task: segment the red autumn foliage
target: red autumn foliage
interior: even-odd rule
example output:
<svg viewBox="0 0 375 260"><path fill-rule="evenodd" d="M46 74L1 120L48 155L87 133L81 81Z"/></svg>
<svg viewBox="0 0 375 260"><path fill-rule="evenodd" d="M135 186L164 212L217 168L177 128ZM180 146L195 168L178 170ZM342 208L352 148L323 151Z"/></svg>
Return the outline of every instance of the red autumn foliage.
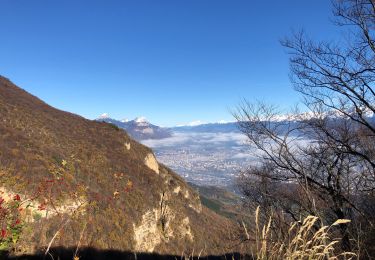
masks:
<svg viewBox="0 0 375 260"><path fill-rule="evenodd" d="M15 202L16 201L20 201L21 199L19 195L20 194L16 194L14 197Z"/></svg>
<svg viewBox="0 0 375 260"><path fill-rule="evenodd" d="M6 237L7 233L5 229L2 229L1 232L1 237L4 238Z"/></svg>

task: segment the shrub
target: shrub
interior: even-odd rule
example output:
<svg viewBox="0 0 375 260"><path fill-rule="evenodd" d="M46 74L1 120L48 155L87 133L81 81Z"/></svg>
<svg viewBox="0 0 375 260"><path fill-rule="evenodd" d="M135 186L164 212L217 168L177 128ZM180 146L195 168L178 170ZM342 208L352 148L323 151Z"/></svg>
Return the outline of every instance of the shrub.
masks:
<svg viewBox="0 0 375 260"><path fill-rule="evenodd" d="M16 244L20 237L22 231L23 223L22 224L20 213L22 209L21 206L21 199L18 194L14 196L13 200L9 200L7 203L3 198L0 197L0 251L10 250Z"/></svg>

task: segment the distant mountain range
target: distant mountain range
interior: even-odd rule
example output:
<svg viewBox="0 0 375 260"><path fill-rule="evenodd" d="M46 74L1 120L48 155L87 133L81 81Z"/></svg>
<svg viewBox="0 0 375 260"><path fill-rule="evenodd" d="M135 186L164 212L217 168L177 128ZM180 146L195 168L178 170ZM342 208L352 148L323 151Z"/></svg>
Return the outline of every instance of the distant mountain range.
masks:
<svg viewBox="0 0 375 260"><path fill-rule="evenodd" d="M149 122L143 117L139 117L133 120L127 121L129 120L122 120L122 121L111 118L104 114L95 120L99 121L113 124L120 128L125 130L130 136L136 140L155 139L160 139L167 138L172 136L172 132L170 129L161 127L154 125Z"/></svg>
<svg viewBox="0 0 375 260"><path fill-rule="evenodd" d="M181 132L212 133L221 133L240 132L237 122L221 123L208 123L196 125L191 125L171 127L161 127L151 123L143 117L138 117L132 120L120 120L112 118L106 114L103 114L96 119L96 121L104 122L112 124L120 128L125 130L128 134L136 140L140 141L150 139L162 139L171 137L175 132Z"/></svg>
<svg viewBox="0 0 375 260"><path fill-rule="evenodd" d="M150 123L143 117L139 117L132 120L120 120L114 119L104 114L96 119L97 121L109 123L114 125L120 128L125 130L128 134L136 140L141 141L151 139L162 139L172 137L176 133L216 133L220 134L225 133L241 133L239 126L237 122L219 123L207 123L196 125L189 125L170 127L161 127ZM277 120L275 122L271 122L271 124L280 124L280 122L288 122L296 125L299 121ZM285 130L281 124L279 127L280 133L284 132ZM287 127L288 123L284 125Z"/></svg>
<svg viewBox="0 0 375 260"><path fill-rule="evenodd" d="M191 126L180 126L169 128L173 131L180 132L193 132L204 133L202 132L211 133L223 133L236 132L240 132L237 122L230 122L228 123L210 123Z"/></svg>
<svg viewBox="0 0 375 260"><path fill-rule="evenodd" d="M162 139L172 137L174 133L242 133L237 122L228 122L206 123L190 125L186 125L171 127L161 127L150 123L143 117L139 117L132 120L119 120L111 118L106 114L104 114L95 120L110 123L125 130L128 134L136 140L141 141L149 139ZM290 127L297 127L303 117L304 120L312 120L315 118L309 113L305 113L303 114L295 115L279 116L270 122L270 127L276 126L281 134L285 133ZM332 124L336 124L341 121L341 117L338 115L333 115L329 122ZM370 122L375 122L375 118L373 114L366 115L370 120ZM295 130L294 134L300 133Z"/></svg>
<svg viewBox="0 0 375 260"><path fill-rule="evenodd" d="M238 122L229 122L227 123L208 123L196 125L177 126L169 129L174 132L197 133L241 133ZM317 119L313 115L309 113L304 113L302 114L291 115L283 116L285 115L275 117L273 120L268 122L271 128L277 127L280 134L284 133L290 128L296 128L300 125L302 121ZM332 115L328 116L329 124L335 125L346 120L338 113L332 113ZM367 113L365 116L370 123L375 123L375 116L371 113ZM295 131L294 134L300 133L301 132Z"/></svg>

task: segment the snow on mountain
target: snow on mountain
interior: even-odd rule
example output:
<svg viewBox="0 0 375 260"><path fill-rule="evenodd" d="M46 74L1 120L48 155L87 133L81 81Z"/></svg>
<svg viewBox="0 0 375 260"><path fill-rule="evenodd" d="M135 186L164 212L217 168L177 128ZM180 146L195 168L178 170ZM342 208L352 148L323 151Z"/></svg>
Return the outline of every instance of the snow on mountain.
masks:
<svg viewBox="0 0 375 260"><path fill-rule="evenodd" d="M271 121L277 122L288 121L294 121L309 120L315 117L316 116L314 113L310 112L306 112L302 113L298 113L298 114L293 113L285 114L281 114L273 116Z"/></svg>
<svg viewBox="0 0 375 260"><path fill-rule="evenodd" d="M148 123L147 119L145 117L141 116L142 117L138 117L134 119L135 122L140 123Z"/></svg>
<svg viewBox="0 0 375 260"><path fill-rule="evenodd" d="M110 118L109 114L108 113L104 113L102 114L97 118L101 119Z"/></svg>
<svg viewBox="0 0 375 260"><path fill-rule="evenodd" d="M97 121L101 121L113 124L125 130L130 136L139 141L149 139L160 139L169 137L173 134L170 129L161 127L154 125L147 121L146 117L138 117L130 121L126 119L120 121L109 117L108 114L103 114L96 119Z"/></svg>
<svg viewBox="0 0 375 260"><path fill-rule="evenodd" d="M196 120L185 124L180 124L175 127L183 127L187 126L189 127L196 126L200 125L207 124L207 123L200 120Z"/></svg>
<svg viewBox="0 0 375 260"><path fill-rule="evenodd" d="M189 132L192 133L239 133L240 131L237 122L230 122L223 120L221 120L215 123L209 123L199 120L194 121L187 124L169 128L157 126L152 124L144 117L138 117L132 120L125 119L120 121L110 118L108 114L105 113L99 116L98 121L103 121L114 124L128 132L135 140L157 139L161 139L171 137L173 133ZM289 114L282 114L276 115L271 118L270 122L276 124L286 122L297 124L301 121L306 120L310 120L319 116L310 112L303 112L305 113ZM324 115L333 120L339 120L340 118L344 118L343 115L335 111L330 111L329 113ZM375 120L372 113L364 111L369 118L374 118L371 120ZM281 125L279 128L282 133L283 127Z"/></svg>
<svg viewBox="0 0 375 260"><path fill-rule="evenodd" d="M185 124L181 124L174 126L177 127L193 127L203 125L221 124L226 124L235 123L235 121L232 121L220 120L216 122L207 122L199 120L198 120Z"/></svg>

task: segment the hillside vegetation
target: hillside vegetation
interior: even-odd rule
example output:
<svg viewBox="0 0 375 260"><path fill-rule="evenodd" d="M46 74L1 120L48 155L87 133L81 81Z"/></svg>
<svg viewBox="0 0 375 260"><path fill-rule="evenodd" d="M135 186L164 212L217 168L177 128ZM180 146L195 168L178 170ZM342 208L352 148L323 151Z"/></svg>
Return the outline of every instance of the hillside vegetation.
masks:
<svg viewBox="0 0 375 260"><path fill-rule="evenodd" d="M158 164L151 150L130 138L124 131L105 123L88 120L76 115L58 110L50 106L16 86L4 77L0 77L0 196L8 205L14 201L19 214L1 218L2 242L12 236L8 243L1 245L17 254L32 253L48 247L89 247L97 249L115 249L133 252L154 252L162 254L220 254L232 248L228 231L234 227L228 219L221 217L202 205L198 194L179 177L164 165ZM15 226L20 228L17 237L13 236ZM17 224L9 224L13 217L17 220ZM6 211L9 216L12 211Z"/></svg>

